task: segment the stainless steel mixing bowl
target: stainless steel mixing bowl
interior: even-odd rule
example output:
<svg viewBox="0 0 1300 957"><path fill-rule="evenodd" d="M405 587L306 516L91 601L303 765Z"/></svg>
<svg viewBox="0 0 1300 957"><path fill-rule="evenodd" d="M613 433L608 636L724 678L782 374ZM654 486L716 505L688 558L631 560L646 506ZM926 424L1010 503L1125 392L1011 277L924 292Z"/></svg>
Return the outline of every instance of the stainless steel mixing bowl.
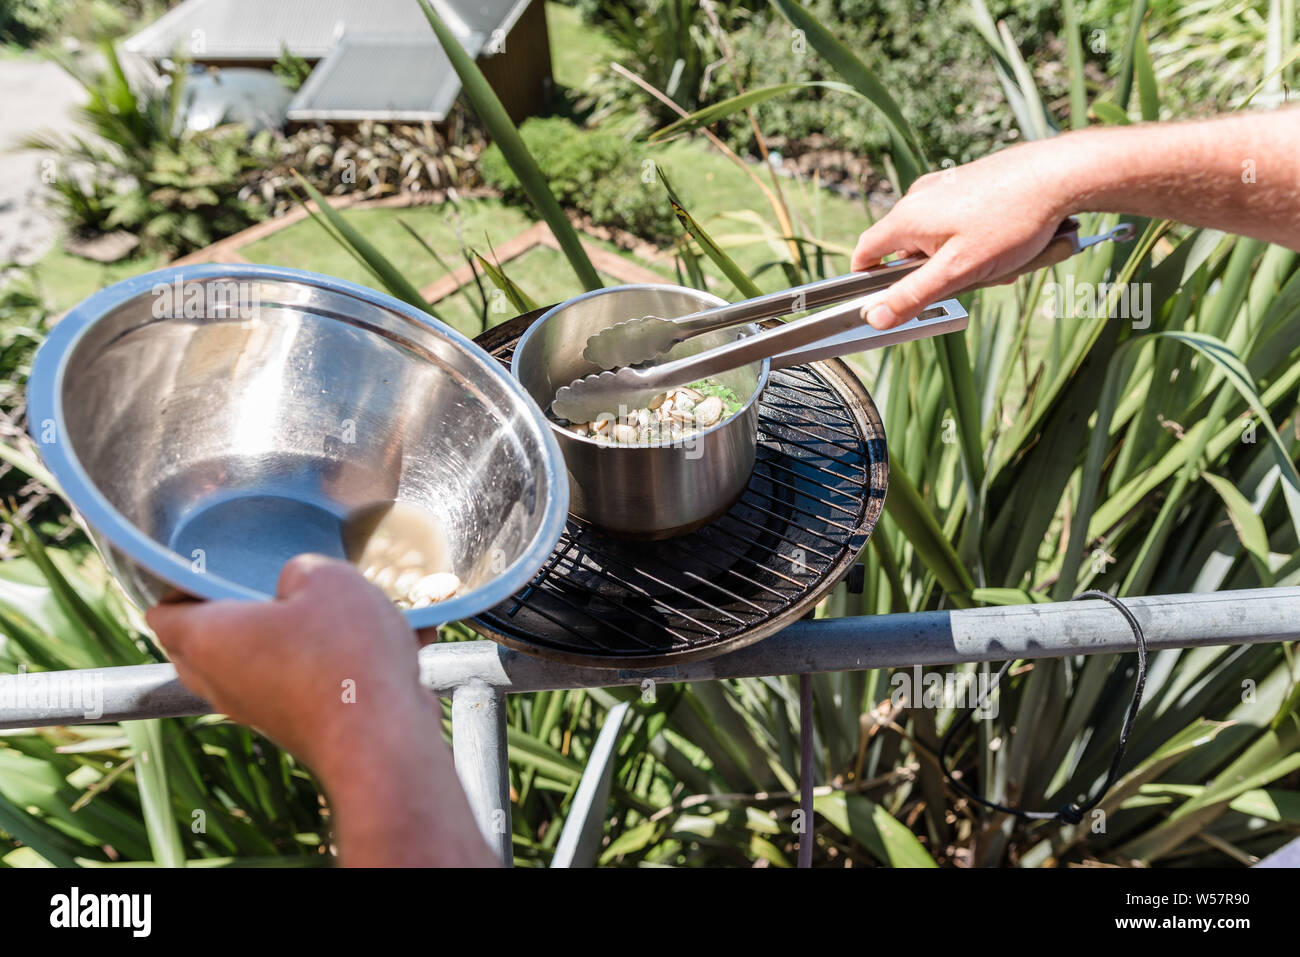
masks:
<svg viewBox="0 0 1300 957"><path fill-rule="evenodd" d="M755 462L759 396L768 381L768 359L714 377L735 391L745 404L739 412L680 444L611 446L576 434L550 422L568 468L572 511L612 533L648 539L668 538L691 530L725 513L745 489ZM672 318L724 303L706 292L676 286L647 284L612 287L580 295L545 312L520 339L512 358L511 370L538 405L548 408L558 387L600 369L582 357L587 337L620 321L646 315ZM690 355L760 331L755 324L702 334L676 346L668 355L673 358Z"/></svg>
<svg viewBox="0 0 1300 957"><path fill-rule="evenodd" d="M341 521L353 508L394 499L423 508L441 528L461 592L450 600L405 614L415 628L468 617L497 604L525 585L557 543L567 514L568 491L558 446L549 424L503 367L465 337L407 304L351 283L296 270L238 264L176 267L121 282L88 299L57 324L36 357L28 389L30 429L47 466L92 531L115 576L135 602L145 607L176 592L209 599L258 599L273 595L282 563L303 551L343 556Z"/></svg>

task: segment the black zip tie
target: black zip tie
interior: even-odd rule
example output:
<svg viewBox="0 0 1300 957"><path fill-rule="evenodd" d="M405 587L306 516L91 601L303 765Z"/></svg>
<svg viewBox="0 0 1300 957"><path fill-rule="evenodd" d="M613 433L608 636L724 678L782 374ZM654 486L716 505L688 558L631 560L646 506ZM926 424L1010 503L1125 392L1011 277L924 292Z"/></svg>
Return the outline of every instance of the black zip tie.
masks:
<svg viewBox="0 0 1300 957"><path fill-rule="evenodd" d="M1093 599L1105 601L1121 612L1133 632L1137 649L1137 672L1133 695L1120 730L1118 745L1105 782L1097 794L1081 805L1071 801L1056 811L1027 811L1002 805L984 798L953 777L946 760L947 752L956 733L967 724L974 713L983 708L988 696L994 692L1016 658L1005 662L992 682L981 695L974 706L955 719L942 740L938 753L938 761L946 782L957 791L987 808L1025 820L1057 820L1073 825L1081 823L1085 814L1099 803L1110 790L1119 774L1129 736L1138 714L1146 678L1148 656L1146 640L1141 626L1127 606L1114 596L1100 590L1088 590L1074 597L1071 601Z"/></svg>

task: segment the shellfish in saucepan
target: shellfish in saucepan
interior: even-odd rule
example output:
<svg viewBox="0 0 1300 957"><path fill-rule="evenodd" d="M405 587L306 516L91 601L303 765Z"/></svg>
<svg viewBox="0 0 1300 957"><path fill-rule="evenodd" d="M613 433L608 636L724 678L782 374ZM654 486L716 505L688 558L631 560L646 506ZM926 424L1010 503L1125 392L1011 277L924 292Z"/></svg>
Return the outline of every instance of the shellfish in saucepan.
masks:
<svg viewBox="0 0 1300 957"><path fill-rule="evenodd" d="M556 420L575 434L613 445L656 444L671 443L685 439L734 415L744 405L733 390L711 379L669 390L654 397L645 407L624 411L619 415L608 414L588 423L569 423L563 420Z"/></svg>

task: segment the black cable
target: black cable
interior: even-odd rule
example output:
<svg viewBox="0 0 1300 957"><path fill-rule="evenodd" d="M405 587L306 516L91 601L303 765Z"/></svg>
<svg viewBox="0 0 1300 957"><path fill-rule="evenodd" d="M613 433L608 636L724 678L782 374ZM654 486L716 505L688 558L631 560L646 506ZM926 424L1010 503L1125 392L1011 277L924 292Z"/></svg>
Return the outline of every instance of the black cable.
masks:
<svg viewBox="0 0 1300 957"><path fill-rule="evenodd" d="M1133 632L1137 648L1137 672L1133 695L1120 730L1118 745L1105 782L1096 794L1081 805L1071 801L1056 811L1027 811L1002 805L984 798L953 777L946 761L947 752L956 734L970 719L975 712L983 708L988 697L993 693L1013 662L1005 662L990 685L984 690L973 707L956 718L942 739L938 753L938 760L946 782L957 791L985 807L1025 820L1058 820L1070 824L1079 824L1085 814L1099 803L1110 790L1119 774L1129 736L1139 711L1146 678L1148 655L1146 641L1142 628L1128 607L1115 597L1103 591L1091 590L1077 595L1072 600L1096 599L1106 602L1121 612Z"/></svg>

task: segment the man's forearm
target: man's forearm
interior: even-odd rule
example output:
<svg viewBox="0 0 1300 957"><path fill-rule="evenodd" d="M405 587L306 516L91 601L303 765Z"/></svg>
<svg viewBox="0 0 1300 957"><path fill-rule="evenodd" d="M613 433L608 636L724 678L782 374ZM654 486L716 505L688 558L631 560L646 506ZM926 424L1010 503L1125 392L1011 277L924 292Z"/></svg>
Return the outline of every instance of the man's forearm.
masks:
<svg viewBox="0 0 1300 957"><path fill-rule="evenodd" d="M1300 108L1249 113L1205 121L1095 129L1066 134L1044 142L1044 162L1055 164L1060 170L1061 198L1067 212L1106 211L1168 219L1245 235L1300 250Z"/></svg>
<svg viewBox="0 0 1300 957"><path fill-rule="evenodd" d="M329 802L342 865L353 867L384 866L492 866L497 862L477 829L455 773L450 751L441 737L441 716L437 700L430 694L416 706L390 709L379 726L369 728L359 723L354 732L331 742L328 755L321 758L317 769Z"/></svg>
<svg viewBox="0 0 1300 957"><path fill-rule="evenodd" d="M862 233L851 257L851 269L867 269L895 253L924 253L930 261L895 283L862 311L873 328L890 329L920 312L927 303L1025 271L1050 241L1064 216L1094 210L1171 220L1257 238L1300 250L1300 107L1182 124L1155 124L1082 130L1005 149L959 168L922 176L888 214Z"/></svg>

